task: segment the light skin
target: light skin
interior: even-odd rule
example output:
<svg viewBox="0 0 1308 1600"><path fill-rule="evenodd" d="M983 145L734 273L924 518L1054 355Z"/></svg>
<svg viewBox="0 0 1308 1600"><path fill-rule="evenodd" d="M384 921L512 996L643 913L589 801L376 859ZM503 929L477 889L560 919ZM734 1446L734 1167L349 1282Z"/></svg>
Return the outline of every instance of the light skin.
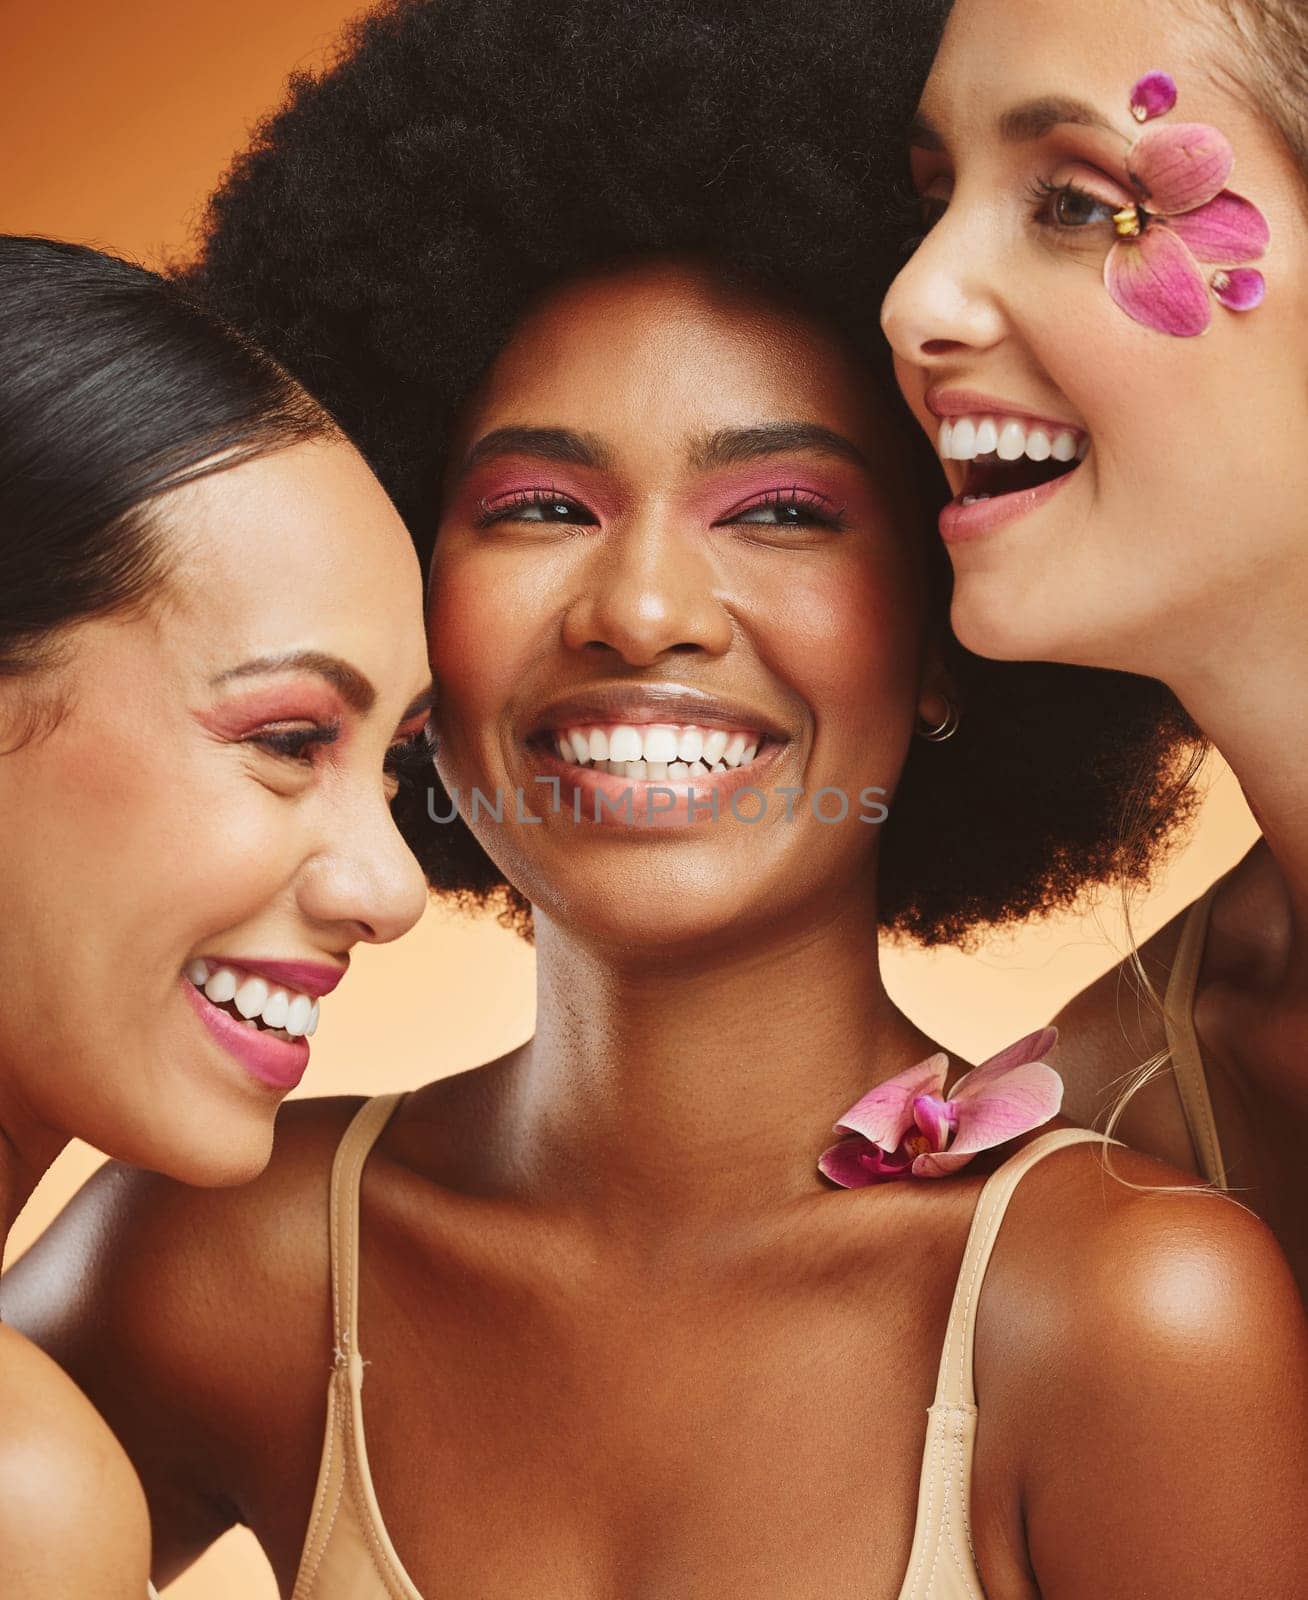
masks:
<svg viewBox="0 0 1308 1600"><path fill-rule="evenodd" d="M0 758L0 832L24 845L4 857L0 965L9 994L23 997L0 1014L0 1241L45 1168L72 1136L126 1161L195 1185L247 1182L266 1166L283 1093L254 1077L203 1027L181 987L185 965L207 953L346 966L354 944L393 940L419 919L426 885L388 810L397 780L386 768L427 721L430 698L418 565L403 523L353 447L334 437L246 460L171 491L154 504L155 531L174 569L144 611L76 624L54 673L0 685L7 753ZM0 1539L6 1596L89 1594L141 1598L145 1575L114 1562L115 1528L129 1546L147 1530L141 1492L104 1424L46 1357L1 1329ZM94 1536L92 1583L68 1561L68 1540L49 1524L57 1506L73 1538ZM32 697L64 709L41 736L17 742ZM91 1520L85 1520L88 1472L101 1458L107 1487ZM338 740L296 749L297 735L339 724ZM41 1548L65 1550L57 1579L39 1557ZM249 666L309 652L311 664Z"/></svg>
<svg viewBox="0 0 1308 1600"><path fill-rule="evenodd" d="M420 1594L623 1595L895 1596L908 1564L925 1424L963 1243L990 1156L948 1182L837 1192L815 1170L836 1118L863 1092L934 1048L884 995L876 958L875 826L796 823L742 838L718 828L611 836L547 813L540 825L481 822L481 839L537 904L538 1027L519 1050L409 1095L375 1148L363 1181L361 1324L369 1464L389 1534ZM515 787L530 766L516 733L537 703L588 680L689 681L767 709L789 732L776 781L894 784L917 710L940 685L925 640L918 560L887 474L893 434L852 357L813 322L681 263L655 263L561 287L520 324L468 411L448 472L429 608L445 784ZM1190 1600L1210 1579L1234 1585L1256 1549L1265 1593L1289 1600L1295 1578L1280 1553L1308 1482L1308 1344L1290 1278L1261 1223L1192 1195L1142 1196L1106 1181L1094 1150L1072 1147L1036 1166L1011 1205L980 1303L974 1539L988 1594L1082 1600L1114 1593ZM99 1179L5 1282L4 1312L48 1347L112 1414L151 1497L158 1581L172 1577L240 1515L267 1550L284 1596L293 1588L318 1474L330 1344L326 1172L357 1099L290 1106L269 1171L254 1186L204 1193L150 1180ZM771 493L704 459L706 436L800 423L841 436L869 465L813 448L768 454ZM495 459L493 481L459 473L470 449L508 426L590 439L590 466L518 451ZM842 506L841 527L780 521L774 505L799 483ZM1143 1157L1121 1155L1121 1171L1140 1182L1175 1176Z"/></svg>
<svg viewBox="0 0 1308 1600"><path fill-rule="evenodd" d="M882 314L906 398L933 438L941 425L930 398L942 389L972 390L1089 432L1090 452L1051 502L978 538L949 544L956 575L953 623L963 643L985 655L1118 668L1163 679L1234 769L1264 834L1217 893L1194 1010L1232 1186L1274 1226L1308 1293L1308 1196L1301 1169L1308 1128L1308 749L1300 710L1308 693L1308 565L1303 556L1302 508L1307 494L1308 361L1308 246L1302 173L1251 95L1223 11L1200 0L1047 5L1031 0L959 0L925 91L912 162L930 229L889 293ZM1212 326L1198 338L1173 337L1133 322L1110 298L1101 273L1116 236L1110 214L1130 198L1123 156L1141 130L1128 111L1130 86L1150 69L1167 70L1181 90L1177 109L1152 127L1185 120L1219 128L1236 152L1229 188L1255 202L1270 224L1266 304L1241 315L1213 303ZM1123 1074L1167 1042L1150 1008L1139 1019L1122 972L1111 973L1060 1016L1069 1114L1089 1120L1110 1106ZM1136 1098L1120 1128L1131 1142L1193 1170L1196 1163L1173 1082L1165 1078ZM1173 923L1142 949L1152 982L1165 983L1180 931ZM1076 99L1082 110L1032 114L1052 99ZM964 466L945 463L953 492L963 489ZM1041 183L1063 190L1063 199L1030 194Z"/></svg>

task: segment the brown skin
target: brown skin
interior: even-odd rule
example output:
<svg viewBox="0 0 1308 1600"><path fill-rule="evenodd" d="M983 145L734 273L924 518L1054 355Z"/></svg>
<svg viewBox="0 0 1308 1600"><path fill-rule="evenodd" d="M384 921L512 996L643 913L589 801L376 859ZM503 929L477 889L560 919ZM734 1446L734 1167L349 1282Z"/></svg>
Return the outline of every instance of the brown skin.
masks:
<svg viewBox="0 0 1308 1600"><path fill-rule="evenodd" d="M717 1594L893 1600L907 1568L926 1418L963 1243L991 1154L948 1181L836 1192L814 1168L836 1118L860 1094L935 1048L887 999L876 968L875 827L821 827L798 816L789 831L605 838L554 817L535 827L477 824L538 907L539 1008L534 1038L495 1062L427 1086L404 1101L364 1171L361 1334L369 1458L388 1529L417 1587L428 1597L529 1591L545 1600ZM922 642L921 580L882 466L849 476L844 530L743 521L694 460L693 443L720 427L815 421L881 460L887 424L838 343L794 313L727 293L688 267L654 265L563 289L521 326L470 410L463 445L509 423L599 434L612 459L604 471L519 459L514 469L600 515L549 526L533 516L474 530L457 476L446 496L430 615L446 783L513 786L528 769L515 730L539 699L598 678L685 679L761 705L792 732L779 782L894 783L918 705L941 686ZM1095 1149L1071 1148L1037 1166L1013 1200L979 1304L974 1542L990 1596L1173 1600L1240 1584L1254 1563L1263 1595L1291 1600L1294 1521L1308 1489L1308 1339L1290 1278L1263 1225L1219 1198L1135 1193L1104 1178ZM91 1388L141 1472L153 1510L157 1580L168 1580L238 1518L253 1527L290 1595L318 1474L332 1342L325 1209L330 1161L357 1099L288 1105L268 1173L244 1189L202 1192L108 1168L5 1282L4 1311ZM778 487L834 471L822 459L788 453L769 464ZM1122 1154L1119 1169L1138 1183L1176 1178L1154 1162Z"/></svg>
<svg viewBox="0 0 1308 1600"><path fill-rule="evenodd" d="M154 502L154 527L175 567L146 614L98 619L69 629L58 677L0 683L0 733L10 733L27 695L61 697L67 709L48 733L0 756L0 834L24 842L0 863L0 972L23 1001L0 1014L0 1243L42 1173L71 1137L191 1184L224 1184L249 1179L266 1165L282 1091L255 1080L200 1024L178 984L189 960L210 953L344 965L357 942L385 942L412 927L425 907L425 883L387 808L397 780L384 769L389 748L419 730L426 714L404 715L429 685L420 609L421 575L403 524L357 451L336 436L245 461L180 488ZM140 1485L107 1426L56 1365L16 1334L0 1328L0 1590L8 1600L142 1600L149 1566L148 1523ZM353 709L316 673L283 667L213 685L211 679L251 659L306 649L343 659L374 686L373 706ZM260 736L312 728L336 713L343 736L296 759L259 743Z"/></svg>
<svg viewBox="0 0 1308 1600"><path fill-rule="evenodd" d="M1308 743L1302 709L1308 689L1303 503L1308 490L1306 355L1308 249L1302 170L1262 106L1224 6L1189 0L957 0L920 105L926 126L912 153L915 184L936 220L889 292L881 314L906 400L933 439L940 426L926 399L933 388L966 389L1089 432L1090 453L1055 500L987 536L949 546L956 577L951 621L964 645L989 657L1054 661L1132 671L1165 681L1236 773L1264 836L1218 891L1194 1011L1231 1185L1274 1229L1308 1295L1308 840ZM1131 199L1125 155L1142 130L1128 112L1129 88L1143 72L1163 68L1177 81L1178 107L1151 128L1191 121L1218 127L1235 150L1230 188L1259 205L1270 226L1266 304L1242 316L1217 306L1202 338L1171 337L1132 321L1109 298L1102 271L1117 238L1110 213ZM1109 1108L1124 1076L1166 1044L1161 1024L1124 965L1080 995L1060 1017L1069 1114L1087 1121ZM1174 1085L1164 1080L1138 1096L1119 1128L1135 1146L1198 1171ZM1050 95L1084 100L1109 128L1061 120L1026 139L1003 137L1003 113ZM1143 947L1154 987L1165 987L1180 919ZM1084 198L1061 211L1031 191L1040 184L1077 188ZM953 493L965 487L962 463L944 463Z"/></svg>

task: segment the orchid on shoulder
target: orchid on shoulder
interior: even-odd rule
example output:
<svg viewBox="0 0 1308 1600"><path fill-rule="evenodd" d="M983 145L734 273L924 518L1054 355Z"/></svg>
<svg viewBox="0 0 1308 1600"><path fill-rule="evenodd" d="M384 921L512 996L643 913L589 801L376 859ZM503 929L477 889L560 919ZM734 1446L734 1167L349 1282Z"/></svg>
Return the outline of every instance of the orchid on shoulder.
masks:
<svg viewBox="0 0 1308 1600"><path fill-rule="evenodd" d="M1057 1042L1057 1029L1050 1027L1031 1033L969 1071L945 1094L949 1057L940 1051L865 1094L835 1125L835 1131L850 1135L827 1149L818 1160L819 1171L841 1187L856 1188L904 1178L932 1178L950 1175L965 1166L974 1156L1044 1124L1059 1112L1063 1095L1063 1080L1043 1059Z"/></svg>

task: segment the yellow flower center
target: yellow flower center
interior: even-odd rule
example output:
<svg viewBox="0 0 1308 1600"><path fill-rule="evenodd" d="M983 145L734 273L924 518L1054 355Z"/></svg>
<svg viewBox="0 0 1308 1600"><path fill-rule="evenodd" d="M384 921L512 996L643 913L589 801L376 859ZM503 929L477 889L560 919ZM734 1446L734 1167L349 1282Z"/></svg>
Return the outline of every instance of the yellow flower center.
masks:
<svg viewBox="0 0 1308 1600"><path fill-rule="evenodd" d="M1113 220L1118 236L1125 238L1138 237L1142 231L1140 214L1137 206L1131 205L1114 214Z"/></svg>
<svg viewBox="0 0 1308 1600"><path fill-rule="evenodd" d="M926 1136L918 1132L905 1137L903 1148L915 1158L920 1155L934 1153L932 1144Z"/></svg>

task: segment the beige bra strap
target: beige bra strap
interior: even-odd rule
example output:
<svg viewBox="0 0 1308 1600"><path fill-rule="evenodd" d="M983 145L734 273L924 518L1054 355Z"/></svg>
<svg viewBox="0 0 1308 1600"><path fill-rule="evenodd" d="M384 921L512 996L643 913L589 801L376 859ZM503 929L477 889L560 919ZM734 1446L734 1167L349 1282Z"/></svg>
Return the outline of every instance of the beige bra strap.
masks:
<svg viewBox="0 0 1308 1600"><path fill-rule="evenodd" d="M1204 1065L1194 1025L1194 1002L1214 898L1223 880L1219 879L1192 905L1184 923L1164 998L1164 1022L1173 1071L1190 1135L1203 1175L1208 1181L1225 1190L1228 1184Z"/></svg>
<svg viewBox="0 0 1308 1600"><path fill-rule="evenodd" d="M330 1247L334 1328L337 1360L346 1357L357 1359L359 1228L359 1200L362 1171L369 1154L404 1093L398 1092L372 1097L361 1106L339 1142L333 1162L330 1187Z"/></svg>
<svg viewBox="0 0 1308 1600"><path fill-rule="evenodd" d="M1027 1144L992 1173L984 1184L972 1221L947 1326L934 1404L975 1407L973 1353L977 1304L984 1277L1007 1206L1021 1178L1039 1160L1056 1149L1079 1142L1121 1143L1093 1130L1078 1128L1054 1129Z"/></svg>

